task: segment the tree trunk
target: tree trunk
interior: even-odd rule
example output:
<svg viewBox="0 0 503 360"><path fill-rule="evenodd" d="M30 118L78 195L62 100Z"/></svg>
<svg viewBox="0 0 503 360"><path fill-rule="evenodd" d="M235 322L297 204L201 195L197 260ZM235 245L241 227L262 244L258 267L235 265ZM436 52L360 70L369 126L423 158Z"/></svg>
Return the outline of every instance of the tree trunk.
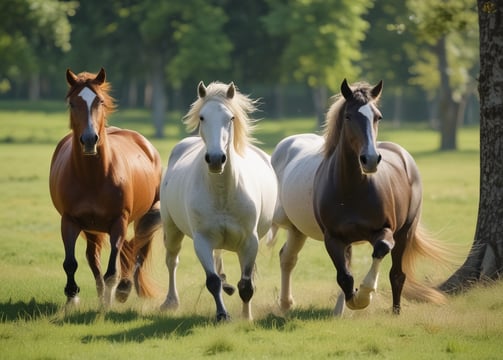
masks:
<svg viewBox="0 0 503 360"><path fill-rule="evenodd" d="M157 54L153 60L152 75L152 107L153 119L155 130L155 138L164 138L164 120L166 112L166 106L167 108L164 80L164 64L162 60L162 55Z"/></svg>
<svg viewBox="0 0 503 360"><path fill-rule="evenodd" d="M313 98L315 110L317 116L318 128L322 128L325 120L325 116L327 109L326 110L328 100L327 97L327 90L326 86L321 85L312 89L313 93Z"/></svg>
<svg viewBox="0 0 503 360"><path fill-rule="evenodd" d="M500 279L503 273L503 164L501 160L503 156L503 6L499 3L482 0L478 0L479 25L480 37L480 73L479 78L480 112L480 195L477 224L474 241L470 252L465 262L441 287L443 291L454 293L467 289L475 283L485 280L493 280Z"/></svg>
<svg viewBox="0 0 503 360"><path fill-rule="evenodd" d="M40 100L40 90L41 86L40 79L40 75L38 72L30 75L29 82L28 96L30 101L35 101Z"/></svg>
<svg viewBox="0 0 503 360"><path fill-rule="evenodd" d="M457 150L457 145L456 137L457 131L457 123L456 104L453 99L452 91L449 82L449 69L447 59L446 39L443 35L437 43L435 47L439 62L440 80L440 95L439 114L441 138L440 150Z"/></svg>

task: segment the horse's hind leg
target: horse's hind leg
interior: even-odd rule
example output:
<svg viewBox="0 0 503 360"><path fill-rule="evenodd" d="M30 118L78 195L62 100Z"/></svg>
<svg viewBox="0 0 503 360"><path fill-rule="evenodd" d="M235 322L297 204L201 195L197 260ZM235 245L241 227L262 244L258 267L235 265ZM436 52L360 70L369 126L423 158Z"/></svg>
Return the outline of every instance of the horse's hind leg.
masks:
<svg viewBox="0 0 503 360"><path fill-rule="evenodd" d="M303 234L296 228L292 226L288 230L287 239L280 251L279 255L280 259L281 275L280 305L282 310L289 310L294 303L294 300L291 291L291 286L292 272L298 260L298 254L305 244L306 236Z"/></svg>
<svg viewBox="0 0 503 360"><path fill-rule="evenodd" d="M235 291L236 290L234 286L233 286L227 282L226 274L224 272L224 267L222 254L222 250L215 250L214 253L215 268L220 277L222 281L222 288L226 294L231 295L233 295Z"/></svg>
<svg viewBox="0 0 503 360"><path fill-rule="evenodd" d="M64 291L67 298L67 305L79 303L78 293L81 291L76 283L74 276L78 266L78 263L75 257L75 246L77 238L81 231L80 227L65 215L63 215L61 222L61 231L65 252L65 258L63 263L63 267L67 276L67 282Z"/></svg>
<svg viewBox="0 0 503 360"><path fill-rule="evenodd" d="M403 271L402 266L403 257L407 240L406 237L402 237L397 234L397 240L396 244L391 253L392 261L392 265L389 273L389 277L391 285L393 302L393 313L397 315L400 314L401 308L401 296L406 277L406 275Z"/></svg>
<svg viewBox="0 0 503 360"><path fill-rule="evenodd" d="M166 263L169 275L169 281L167 297L161 306L161 310L176 309L179 305L179 298L176 283L176 272L179 261L179 253L181 249L182 242L184 235L175 225L169 217L164 224L164 243L166 250Z"/></svg>
<svg viewBox="0 0 503 360"><path fill-rule="evenodd" d="M110 255L107 270L104 276L105 287L103 301L104 306L107 307L111 305L114 298L115 293L120 277L120 255L126 235L128 223L126 218L123 216L117 220L112 227L110 233Z"/></svg>
<svg viewBox="0 0 503 360"><path fill-rule="evenodd" d="M121 275L119 283L115 292L115 299L123 304L128 298L132 288L131 274L134 261L134 251L132 242L124 241L120 254L121 271Z"/></svg>
<svg viewBox="0 0 503 360"><path fill-rule="evenodd" d="M87 240L86 255L87 260L92 272L95 279L98 298L103 301L104 282L101 271L101 261L100 257L102 246L105 236L104 234L94 234L86 232L85 235Z"/></svg>

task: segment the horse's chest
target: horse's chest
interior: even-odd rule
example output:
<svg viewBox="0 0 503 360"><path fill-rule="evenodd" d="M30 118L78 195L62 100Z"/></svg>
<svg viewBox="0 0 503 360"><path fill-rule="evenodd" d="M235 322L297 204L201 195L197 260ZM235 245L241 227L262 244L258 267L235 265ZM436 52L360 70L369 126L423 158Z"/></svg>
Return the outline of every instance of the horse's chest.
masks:
<svg viewBox="0 0 503 360"><path fill-rule="evenodd" d="M124 189L120 187L108 187L106 186L100 189L78 188L75 189L74 196L70 197L74 204L71 216L80 224L83 229L102 231L108 231L112 223L125 212L130 211L125 205L126 202Z"/></svg>

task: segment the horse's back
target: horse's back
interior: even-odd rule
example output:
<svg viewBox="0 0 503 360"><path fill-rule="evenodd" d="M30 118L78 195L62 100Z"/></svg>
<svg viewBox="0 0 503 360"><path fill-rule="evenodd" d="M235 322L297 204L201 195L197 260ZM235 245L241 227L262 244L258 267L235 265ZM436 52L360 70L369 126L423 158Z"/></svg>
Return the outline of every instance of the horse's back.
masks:
<svg viewBox="0 0 503 360"><path fill-rule="evenodd" d="M279 188L277 210L275 216L275 220L279 225L288 227L292 225L306 235L314 239L323 240L323 235L315 219L313 207L313 184L315 173L323 158L322 150L324 142L323 138L315 134L300 134L288 137L282 140L276 147L271 158L272 165L278 178L278 184Z"/></svg>

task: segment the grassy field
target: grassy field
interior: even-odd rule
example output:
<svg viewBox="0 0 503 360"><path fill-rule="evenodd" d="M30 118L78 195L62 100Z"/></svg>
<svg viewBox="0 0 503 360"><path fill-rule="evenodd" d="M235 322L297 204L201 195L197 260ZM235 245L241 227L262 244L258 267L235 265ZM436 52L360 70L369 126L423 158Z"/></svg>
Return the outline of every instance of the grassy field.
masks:
<svg viewBox="0 0 503 360"><path fill-rule="evenodd" d="M501 284L473 290L466 294L451 298L446 306L437 306L404 301L402 316L391 315L391 294L387 273L390 259L385 259L377 296L367 309L355 312L347 310L343 318L333 319L332 310L339 290L335 280L335 271L321 242L308 241L300 256L292 284L297 306L289 314L281 314L277 306L280 279L278 251L284 240L284 232L273 249L261 245L257 263L256 291L252 304L255 321L250 323L240 319L240 298L236 295L224 298L234 321L217 325L213 323L214 303L206 289L203 271L194 255L190 239L185 239L178 274L181 307L176 313L161 313L158 309L168 287L161 234L157 234L152 271L160 289L160 296L151 300L140 300L133 294L126 304L117 305L105 313L99 310L93 279L85 259L83 240L77 243L77 258L80 265L76 278L81 288L81 307L73 312L65 313L63 288L66 280L62 265L64 253L59 233L59 217L52 205L48 190L48 171L51 156L56 143L68 130L68 116L62 103L47 103L28 106L24 103L0 103L0 175L1 191L0 224L2 231L0 245L0 359L74 359L163 358L273 359L277 358L302 359L340 358L349 359L498 359L503 348L500 339L503 332L503 288ZM459 134L459 152L437 152L438 134L422 126L395 129L383 122L379 139L398 142L411 151L418 163L424 183L423 222L440 238L456 246L460 252L462 261L473 241L477 217L479 165L478 128L463 128ZM280 139L290 134L316 131L313 119L264 120L259 123L257 137L269 153ZM151 138L153 131L147 112L138 110L119 111L111 120L112 124L136 129ZM166 139L152 139L166 163L171 148L185 133L178 116L173 115L166 128ZM356 247L354 267L357 282L370 265L370 246ZM421 275L434 282L442 282L452 270L432 268L427 262L420 267ZM229 252L225 256L227 276L232 284L240 280L236 256Z"/></svg>

